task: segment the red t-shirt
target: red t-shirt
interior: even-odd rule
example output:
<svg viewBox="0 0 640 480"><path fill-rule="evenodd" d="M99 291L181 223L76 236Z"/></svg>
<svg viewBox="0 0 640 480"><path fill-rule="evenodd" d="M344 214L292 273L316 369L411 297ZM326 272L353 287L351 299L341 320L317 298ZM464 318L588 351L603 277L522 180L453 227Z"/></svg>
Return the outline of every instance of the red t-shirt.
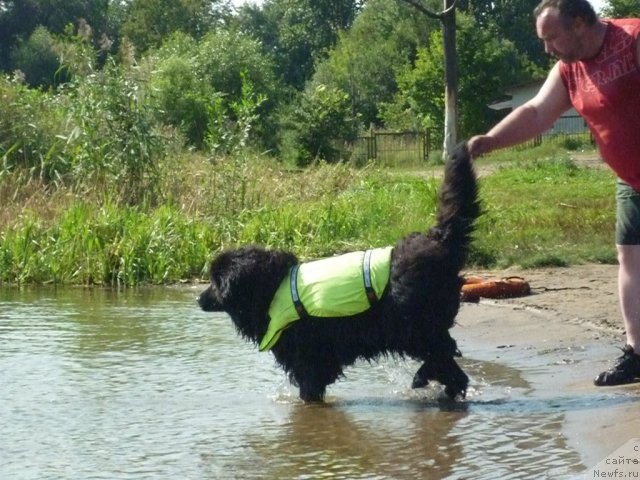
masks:
<svg viewBox="0 0 640 480"><path fill-rule="evenodd" d="M640 34L640 19L606 19L607 27L603 45L599 53L592 59L570 63L560 62L560 74L570 96L573 106L582 116L591 130L604 160L622 180L628 183L635 189L640 191L640 67L636 61L636 47L637 39Z"/></svg>

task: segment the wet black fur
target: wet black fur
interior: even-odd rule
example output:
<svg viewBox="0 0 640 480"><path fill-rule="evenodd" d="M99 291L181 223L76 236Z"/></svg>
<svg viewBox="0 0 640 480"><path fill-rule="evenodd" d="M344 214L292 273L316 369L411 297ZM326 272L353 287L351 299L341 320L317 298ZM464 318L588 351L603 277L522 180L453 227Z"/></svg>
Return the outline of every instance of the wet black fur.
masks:
<svg viewBox="0 0 640 480"><path fill-rule="evenodd" d="M464 265L475 220L479 214L476 179L466 145L461 143L445 165L445 176L440 193L436 225L426 233L412 233L398 241L392 253L390 284L380 301L367 311L349 318L305 318L295 322L283 334L272 350L277 362L300 388L300 397L306 401L323 401L327 387L343 375L343 369L359 359L372 360L388 354L410 357L424 362L415 374L412 387L417 388L426 386L430 380L436 380L445 386L445 393L452 398L465 395L469 379L453 358L460 355L455 342L449 333L459 309L462 278L458 275ZM223 252L213 260L210 269L210 285L197 299L203 311L227 311L240 335L258 345L267 329L269 305L279 285L297 259L293 254L279 250L266 250L256 245Z"/></svg>

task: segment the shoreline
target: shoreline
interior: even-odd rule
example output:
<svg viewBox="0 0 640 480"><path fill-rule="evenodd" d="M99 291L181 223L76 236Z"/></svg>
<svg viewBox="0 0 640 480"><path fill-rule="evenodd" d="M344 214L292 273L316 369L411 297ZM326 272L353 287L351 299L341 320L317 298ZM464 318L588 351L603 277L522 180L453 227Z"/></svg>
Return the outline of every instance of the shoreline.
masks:
<svg viewBox="0 0 640 480"><path fill-rule="evenodd" d="M501 271L467 273L497 277L520 276L530 283L532 294L521 297L495 300L483 299L477 304L463 302L453 336L457 339L465 356L504 364L520 370L532 388L531 397L557 407L564 416L563 435L567 444L579 453L585 466L590 469L628 441L639 436L640 422L636 400L640 395L640 383L615 387L595 387L592 379L600 372L609 368L624 344L624 331L617 298L617 265L602 265L594 264L529 270L513 268Z"/></svg>

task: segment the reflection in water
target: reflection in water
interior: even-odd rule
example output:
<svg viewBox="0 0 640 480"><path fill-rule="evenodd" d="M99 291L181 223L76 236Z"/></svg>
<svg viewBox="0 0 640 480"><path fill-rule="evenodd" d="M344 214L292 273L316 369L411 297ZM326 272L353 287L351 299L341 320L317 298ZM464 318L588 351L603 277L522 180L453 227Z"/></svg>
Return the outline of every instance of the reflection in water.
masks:
<svg viewBox="0 0 640 480"><path fill-rule="evenodd" d="M364 402L346 405L295 405L291 410L288 422L282 426L276 437L266 443L259 433L249 436L249 442L258 458L265 478L292 478L292 473L298 478L333 478L356 479L387 478L446 478L453 462L457 461L463 452L460 446L445 440L451 428L464 412L443 413L436 407L406 409L407 405ZM278 461L284 455L287 461Z"/></svg>
<svg viewBox="0 0 640 480"><path fill-rule="evenodd" d="M0 479L155 479L178 478L209 479L317 479L429 479L562 478L583 468L577 453L567 446L562 431L565 412L588 408L597 409L632 400L624 396L576 396L539 398L518 371L496 364L465 359L463 367L473 380L465 403L440 402L441 392L435 387L419 393L408 389L417 363L394 361L360 365L346 372L349 378L330 387L327 405L303 405L297 398L297 390L286 385L270 354L261 354L237 336L228 318L202 313L194 303L199 287L118 292L98 289L0 290Z"/></svg>

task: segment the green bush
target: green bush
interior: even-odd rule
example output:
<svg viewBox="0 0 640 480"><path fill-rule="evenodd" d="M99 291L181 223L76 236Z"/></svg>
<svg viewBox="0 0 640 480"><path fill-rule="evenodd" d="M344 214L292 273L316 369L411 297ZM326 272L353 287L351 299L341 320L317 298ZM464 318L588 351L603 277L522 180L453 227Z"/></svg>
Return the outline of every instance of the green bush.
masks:
<svg viewBox="0 0 640 480"><path fill-rule="evenodd" d="M55 39L44 26L37 26L26 41L19 43L17 47L12 51L12 61L14 68L24 73L26 83L32 87L42 87L45 89L66 80L66 75L60 72L60 64L55 46Z"/></svg>
<svg viewBox="0 0 640 480"><path fill-rule="evenodd" d="M351 114L349 96L344 92L336 88L328 88L322 84L304 92L300 97L298 103L293 105L283 118L281 131L285 132L281 138L280 150L283 158L286 163L300 167L306 166L317 160L323 160L330 163L334 163L343 160L348 160L348 152L345 145L356 138L358 131L358 122Z"/></svg>
<svg viewBox="0 0 640 480"><path fill-rule="evenodd" d="M1 171L6 172L18 168L30 171L33 177L48 181L57 179L71 168L66 149L65 137L68 130L60 98L52 93L29 88L18 78L11 79L7 76L1 76L0 81L0 144Z"/></svg>
<svg viewBox="0 0 640 480"><path fill-rule="evenodd" d="M74 176L77 187L105 184L115 186L116 198L125 203L132 204L144 201L155 202L159 193L156 189L158 176L158 165L165 153L165 146L154 121L154 113L147 100L145 82L132 76L110 58L103 69L85 78L74 81L66 97L68 121L75 127L66 139L73 164Z"/></svg>

